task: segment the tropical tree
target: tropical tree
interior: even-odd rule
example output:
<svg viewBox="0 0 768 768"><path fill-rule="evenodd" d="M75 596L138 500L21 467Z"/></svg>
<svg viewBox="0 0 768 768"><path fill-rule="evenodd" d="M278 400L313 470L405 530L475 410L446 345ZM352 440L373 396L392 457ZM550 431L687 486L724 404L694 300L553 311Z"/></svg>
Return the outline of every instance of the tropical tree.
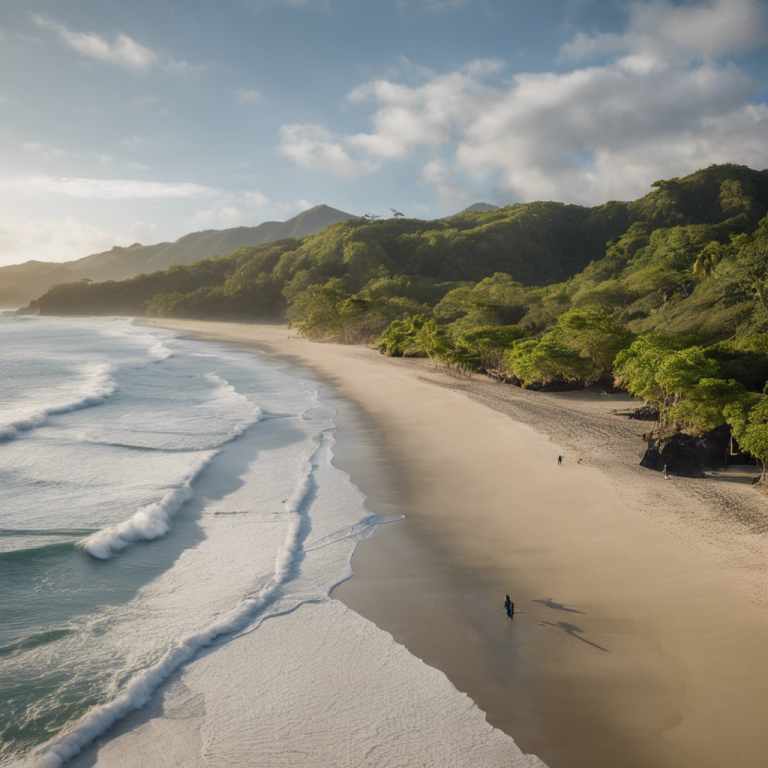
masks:
<svg viewBox="0 0 768 768"><path fill-rule="evenodd" d="M746 394L745 388L733 379L702 378L693 388L683 400L673 407L670 414L673 419L690 425L703 432L708 432L726 423L725 408L738 400Z"/></svg>
<svg viewBox="0 0 768 768"><path fill-rule="evenodd" d="M631 394L642 398L661 410L674 404L667 401L669 390L658 381L658 373L667 358L681 351L696 345L699 340L695 337L656 333L649 333L639 337L626 349L617 354L614 364L616 385L624 388ZM674 369L670 369L669 378L664 384L674 386ZM707 376L705 371L694 383Z"/></svg>
<svg viewBox="0 0 768 768"><path fill-rule="evenodd" d="M560 316L554 330L548 335L562 347L576 352L593 363L593 372L590 378L596 381L602 377L612 373L614 360L620 351L629 347L636 337L634 333L618 322L612 313L606 310L588 309L573 309Z"/></svg>
<svg viewBox="0 0 768 768"><path fill-rule="evenodd" d="M555 339L546 337L540 340L534 339L521 341L506 353L504 360L504 368L523 382L523 386L527 388L537 387L559 382L577 386L590 376L593 369L591 361L572 350L559 345Z"/></svg>
<svg viewBox="0 0 768 768"><path fill-rule="evenodd" d="M760 481L765 483L766 477L766 466L768 462L768 395L753 393L749 393L724 407L724 415L732 429L734 436L742 449L747 451L758 460L762 469Z"/></svg>
<svg viewBox="0 0 768 768"><path fill-rule="evenodd" d="M501 369L505 352L526 335L525 331L518 326L509 325L507 326L492 326L480 327L458 336L456 347L462 349L466 349L470 355L474 355L480 365L487 370Z"/></svg>

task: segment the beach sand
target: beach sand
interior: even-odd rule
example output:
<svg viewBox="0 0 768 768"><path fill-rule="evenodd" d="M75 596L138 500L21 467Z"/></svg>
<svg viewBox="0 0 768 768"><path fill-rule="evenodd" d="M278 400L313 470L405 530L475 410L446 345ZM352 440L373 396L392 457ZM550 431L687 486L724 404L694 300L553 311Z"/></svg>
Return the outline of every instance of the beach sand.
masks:
<svg viewBox="0 0 768 768"><path fill-rule="evenodd" d="M334 596L390 633L418 657L441 671L487 713L489 723L512 735L523 750L538 755L550 768L764 766L768 747L768 498L737 474L702 480L665 479L637 466L643 445L638 435L649 426L610 414L631 405L630 398L589 393L535 394L475 377L471 380L433 370L428 361L386 359L371 349L305 341L283 326L164 320L141 321L231 343L248 344L309 369L330 387L325 400L336 398L340 429L335 461L369 497L369 508L385 517L406 514L406 520L386 525L359 546L353 561L354 577L335 590ZM518 612L511 622L501 610L505 592L511 595ZM354 447L363 441L369 447L363 462Z"/></svg>

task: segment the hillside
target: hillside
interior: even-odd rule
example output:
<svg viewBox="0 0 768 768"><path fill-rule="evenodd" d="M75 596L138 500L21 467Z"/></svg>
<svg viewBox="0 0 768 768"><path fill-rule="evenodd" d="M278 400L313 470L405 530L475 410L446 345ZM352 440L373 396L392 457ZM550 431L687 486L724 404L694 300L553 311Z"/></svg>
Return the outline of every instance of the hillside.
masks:
<svg viewBox="0 0 768 768"><path fill-rule="evenodd" d="M30 310L48 314L145 314L185 317L272 318L290 317L306 334L356 340L373 338L391 321L418 314L433 318L449 337L481 327L517 323L525 335L540 336L559 324L559 318L574 310L609 313L632 334L658 329L674 333L695 333L712 342L768 330L763 313L768 306L768 289L761 248L768 237L768 172L732 165L713 166L683 178L653 182L650 194L630 203L613 201L593 208L542 201L486 211L464 211L448 219L429 222L402 218L379 220L351 219L302 238L288 238L236 250L230 255L141 276L121 283L61 285L45 294ZM298 216L287 230L298 234L306 223Z"/></svg>
<svg viewBox="0 0 768 768"><path fill-rule="evenodd" d="M242 247L251 246L288 236L297 237L321 231L331 223L348 220L353 216L321 204L285 222L265 222L255 227L240 227L223 230L209 230L188 234L171 243L166 242L144 247L137 243L127 247L115 247L108 251L88 256L71 262L57 263L30 261L23 264L0 267L0 307L20 306L45 293L52 285L79 281L86 279L96 282L111 280L125 280L141 274L163 270L175 265L187 265L199 260L230 253Z"/></svg>

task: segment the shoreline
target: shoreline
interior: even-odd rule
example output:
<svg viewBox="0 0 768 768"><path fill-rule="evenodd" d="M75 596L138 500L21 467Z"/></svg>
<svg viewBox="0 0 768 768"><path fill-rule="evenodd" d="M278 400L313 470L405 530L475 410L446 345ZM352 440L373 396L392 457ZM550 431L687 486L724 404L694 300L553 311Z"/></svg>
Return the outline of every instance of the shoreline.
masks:
<svg viewBox="0 0 768 768"><path fill-rule="evenodd" d="M765 552L757 496L746 496L739 514L753 528L734 532L734 545L706 541L734 522L718 519L699 540L690 533L700 520L679 500L702 486L697 480L681 491L627 464L623 489L610 479L617 452L609 439L597 440L582 465L555 466L556 455L581 452L579 421L600 423L599 408L587 392L564 398L502 389L503 385L454 378L434 372L418 361L392 361L366 349L298 340L286 327L162 320L145 322L232 344L248 344L309 369L364 412L403 484L392 506L408 505L407 522L383 526L372 538L361 543L353 559L354 577L333 591L335 596L391 634L419 658L440 669L487 714L489 723L511 734L523 750L537 755L550 766L714 766L727 761L760 766L768 740L761 732L768 708L762 694L768 681L768 660L763 649L768 628L761 602L765 595L765 576L755 564ZM354 466L354 451L346 449L342 430L337 463L369 497L373 512L388 499L370 494L378 481ZM497 609L507 590L523 614L510 623ZM553 411L533 428L513 419L522 410ZM728 572L722 561L740 545L746 552ZM606 430L626 431L627 424L615 417ZM714 505L698 517L718 518ZM557 446L546 437L559 431Z"/></svg>

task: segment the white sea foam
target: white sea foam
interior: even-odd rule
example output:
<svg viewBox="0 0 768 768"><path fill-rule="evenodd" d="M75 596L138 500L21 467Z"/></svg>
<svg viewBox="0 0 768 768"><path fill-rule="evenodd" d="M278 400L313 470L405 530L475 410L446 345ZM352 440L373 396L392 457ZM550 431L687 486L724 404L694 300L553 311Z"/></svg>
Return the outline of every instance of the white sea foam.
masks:
<svg viewBox="0 0 768 768"><path fill-rule="evenodd" d="M173 351L164 344L162 340L155 340L149 350L150 355L158 362L165 360L173 356Z"/></svg>
<svg viewBox="0 0 768 768"><path fill-rule="evenodd" d="M209 645L220 636L243 630L267 607L278 598L282 587L295 577L298 565L303 556L303 543L308 528L307 507L311 502L313 487L313 459L322 446L323 435L304 462L304 470L290 499L286 502L285 511L289 518L285 537L276 557L273 575L256 594L245 598L222 618L199 631L188 634L176 641L160 660L131 679L120 694L108 703L91 709L74 727L42 747L34 757L32 764L41 768L58 768L130 712L145 705L159 685L180 666L191 659L200 649Z"/></svg>
<svg viewBox="0 0 768 768"><path fill-rule="evenodd" d="M87 374L87 379L80 389L68 399L58 403L54 403L40 407L21 418L9 423L0 426L0 441L5 441L17 438L22 432L29 431L44 424L50 416L59 415L78 410L102 403L115 392L118 386L112 375L115 369L108 364L99 364L90 369Z"/></svg>
<svg viewBox="0 0 768 768"><path fill-rule="evenodd" d="M101 530L79 543L80 547L96 558L105 559L115 555L130 544L135 542L152 540L164 536L171 528L171 518L193 495L192 482L211 461L218 451L207 451L195 465L182 484L170 490L159 500L139 510L128 520Z"/></svg>
<svg viewBox="0 0 768 768"><path fill-rule="evenodd" d="M167 492L161 499L138 510L130 519L101 530L79 543L80 547L96 558L105 559L112 557L132 543L157 539L165 535L171 529L171 518L194 494L192 483L221 450L220 449L204 451L201 457L193 466L181 484ZM262 411L241 395L224 379L215 374L208 374L207 378L219 385L212 397L230 406L235 402L242 406L246 405L249 415L229 433L221 445L238 437L261 418Z"/></svg>

